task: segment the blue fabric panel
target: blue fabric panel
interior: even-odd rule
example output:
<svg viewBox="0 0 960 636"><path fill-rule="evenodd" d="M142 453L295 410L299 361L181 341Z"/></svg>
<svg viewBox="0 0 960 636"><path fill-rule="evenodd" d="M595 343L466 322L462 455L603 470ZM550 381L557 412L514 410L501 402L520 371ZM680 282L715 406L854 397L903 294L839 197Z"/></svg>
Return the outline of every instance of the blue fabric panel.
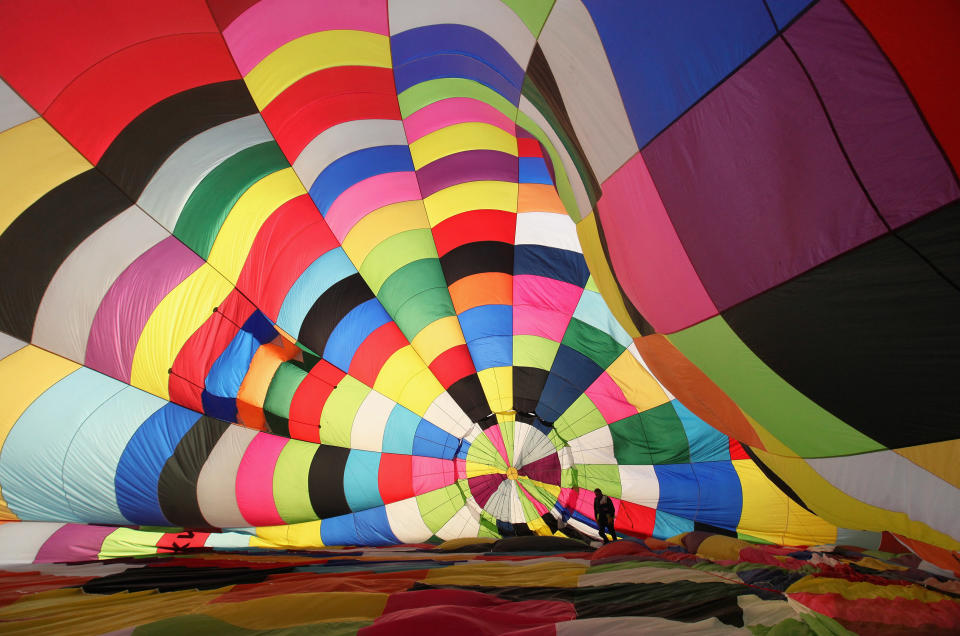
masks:
<svg viewBox="0 0 960 636"><path fill-rule="evenodd" d="M395 146L378 146L355 151L336 160L323 170L310 187L309 193L324 217L333 203L345 190L368 178L381 174L411 171L415 169L407 146L393 145Z"/></svg>
<svg viewBox="0 0 960 636"><path fill-rule="evenodd" d="M479 30L468 26L456 24L436 24L408 30L391 37L391 51L394 68L406 65L416 60L440 54L459 54L477 59L492 69L519 91L524 80L524 70L502 46L494 38ZM397 92L401 92L408 86L401 86L397 77Z"/></svg>
<svg viewBox="0 0 960 636"><path fill-rule="evenodd" d="M700 498L700 486L692 467L690 464L664 464L654 466L660 487L660 494L657 509L691 520L697 520L697 514Z"/></svg>
<svg viewBox="0 0 960 636"><path fill-rule="evenodd" d="M535 410L538 417L548 422L555 422L584 391L580 388L559 376L551 374L548 378Z"/></svg>
<svg viewBox="0 0 960 636"><path fill-rule="evenodd" d="M495 367L507 367L512 365L512 356L513 336L493 336L485 338L468 341L467 346L477 371Z"/></svg>
<svg viewBox="0 0 960 636"><path fill-rule="evenodd" d="M566 282L582 287L586 285L590 275L589 270L582 255L576 252L540 245L522 244L515 247L514 275L536 275Z"/></svg>
<svg viewBox="0 0 960 636"><path fill-rule="evenodd" d="M555 422L604 371L592 360L578 351L561 344L559 347L536 408L537 415L549 422Z"/></svg>
<svg viewBox="0 0 960 636"><path fill-rule="evenodd" d="M350 311L337 325L332 332L325 346L322 357L335 366L341 369L349 369L352 359L358 348L373 331L390 321L390 317L377 299L373 298L360 304Z"/></svg>
<svg viewBox="0 0 960 636"><path fill-rule="evenodd" d="M767 4L776 21L778 29L782 29L788 24L801 12L817 0L767 0Z"/></svg>
<svg viewBox="0 0 960 636"><path fill-rule="evenodd" d="M289 334L297 336L307 313L319 297L334 284L347 277L358 272L341 247L338 247L320 256L301 274L288 292L279 311L277 324Z"/></svg>
<svg viewBox="0 0 960 636"><path fill-rule="evenodd" d="M384 505L379 492L378 478L380 461L380 453L360 450L351 450L344 469L343 486L348 505L354 512Z"/></svg>
<svg viewBox="0 0 960 636"><path fill-rule="evenodd" d="M513 84L506 78L482 60L459 53L441 53L418 59L395 68L395 79L398 92L423 82L433 79L452 77L473 80L495 91L513 104L517 104L522 90Z"/></svg>
<svg viewBox="0 0 960 636"><path fill-rule="evenodd" d="M700 508L696 521L732 530L736 529L739 523L743 503L741 483L735 469L730 461L720 461L694 464L693 469L700 483Z"/></svg>
<svg viewBox="0 0 960 636"><path fill-rule="evenodd" d="M412 454L427 457L432 457L446 459L453 459L457 451L459 444L458 439L426 420L420 420L413 442L413 450Z"/></svg>
<svg viewBox="0 0 960 636"><path fill-rule="evenodd" d="M585 289L579 301L573 317L600 330L609 335L617 342L625 348L633 343L632 339L612 315L601 294Z"/></svg>
<svg viewBox="0 0 960 636"><path fill-rule="evenodd" d="M472 443L462 439L458 441L458 449L455 453L455 459L466 459L470 448Z"/></svg>
<svg viewBox="0 0 960 636"><path fill-rule="evenodd" d="M653 537L660 539L667 539L678 534L694 531L695 527L692 520L679 517L661 510L656 510L655 525L653 532Z"/></svg>
<svg viewBox="0 0 960 636"><path fill-rule="evenodd" d="M201 394L201 400L204 414L229 422L235 422L237 417L237 406L236 399L231 397L225 397L212 394L204 389Z"/></svg>
<svg viewBox="0 0 960 636"><path fill-rule="evenodd" d="M730 461L729 446L729 438L699 418L677 400L672 400L672 405L683 425L689 445L691 463L722 461Z"/></svg>
<svg viewBox="0 0 960 636"><path fill-rule="evenodd" d="M241 329L214 362L204 381L205 390L214 396L234 398L238 395L239 388L248 370L252 360L261 343L254 335Z"/></svg>
<svg viewBox="0 0 960 636"><path fill-rule="evenodd" d="M458 317L464 337L468 343L472 340L493 336L512 336L512 305L480 305L461 313Z"/></svg>
<svg viewBox="0 0 960 636"><path fill-rule="evenodd" d="M740 0L733 2L717 2L713 0L687 0L683 2L636 2L632 0L584 0L596 26L618 85L637 143L641 149L655 136L745 61L776 34L762 0Z"/></svg>
<svg viewBox="0 0 960 636"><path fill-rule="evenodd" d="M552 185L553 183L551 175L542 159L537 157L519 157L519 183L538 184Z"/></svg>
<svg viewBox="0 0 960 636"><path fill-rule="evenodd" d="M390 527L388 518L384 505L358 512L355 516L355 526L361 545L393 545L401 543Z"/></svg>
<svg viewBox="0 0 960 636"><path fill-rule="evenodd" d="M88 476L88 470L72 476L64 475L63 466L73 438L84 425L85 421L113 396L124 389L126 385L112 378L82 367L70 373L37 397L19 417L7 436L0 451L0 480L4 497L12 511L24 520L86 522L74 512L64 493L64 479L75 479L81 482Z"/></svg>
<svg viewBox="0 0 960 636"><path fill-rule="evenodd" d="M243 330L250 333L262 344L270 342L276 338L278 334L269 318L259 310L255 310L246 321L242 327Z"/></svg>
<svg viewBox="0 0 960 636"><path fill-rule="evenodd" d="M172 403L167 403L140 426L125 448L118 464L115 481L118 505L124 517L134 524L168 526L173 524L163 516L158 500L157 487L160 474L166 461L171 457L181 439L200 418L199 414Z"/></svg>
<svg viewBox="0 0 960 636"><path fill-rule="evenodd" d="M390 414L385 427L382 445L382 451L386 453L409 455L413 453L413 442L421 417L397 403Z"/></svg>

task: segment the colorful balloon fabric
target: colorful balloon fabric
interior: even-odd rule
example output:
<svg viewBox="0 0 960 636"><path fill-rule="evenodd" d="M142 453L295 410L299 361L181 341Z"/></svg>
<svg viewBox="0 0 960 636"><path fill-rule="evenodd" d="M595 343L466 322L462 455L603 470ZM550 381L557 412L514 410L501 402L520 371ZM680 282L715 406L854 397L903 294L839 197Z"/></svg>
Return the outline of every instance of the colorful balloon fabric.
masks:
<svg viewBox="0 0 960 636"><path fill-rule="evenodd" d="M155 529L204 537L197 547L233 549L254 535L274 547L378 546L472 537L594 534L593 489L614 498L617 530L628 536L665 538L698 530L780 545L866 544L886 530L944 576L960 571L958 331L953 317L960 313L960 156L959 7L949 0L909 3L856 0L642 3L589 0L320 0L97 0L76 5L48 0L15 0L0 11L0 520L88 524L93 534ZM27 551L40 539L23 531L16 535Z"/></svg>

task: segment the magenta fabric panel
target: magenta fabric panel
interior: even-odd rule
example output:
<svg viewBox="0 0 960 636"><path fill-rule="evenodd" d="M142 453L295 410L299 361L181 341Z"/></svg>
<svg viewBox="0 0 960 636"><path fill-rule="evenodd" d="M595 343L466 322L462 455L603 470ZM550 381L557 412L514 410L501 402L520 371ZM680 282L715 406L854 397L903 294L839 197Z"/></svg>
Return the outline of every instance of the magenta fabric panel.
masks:
<svg viewBox="0 0 960 636"><path fill-rule="evenodd" d="M88 340L84 365L125 382L129 382L133 358L142 331L153 312L166 295L203 264L203 260L174 237L169 237L146 251L119 276L105 296L96 313Z"/></svg>
<svg viewBox="0 0 960 636"><path fill-rule="evenodd" d="M97 560L104 540L118 528L114 527L74 524L66 524L54 533L43 545L38 552L34 563L72 562Z"/></svg>
<svg viewBox="0 0 960 636"><path fill-rule="evenodd" d="M273 487L273 477L279 456L289 440L283 437L262 433L258 433L247 447L238 468L236 484L236 497L239 510L248 523L253 526L283 525L285 522L278 512L275 501Z"/></svg>
<svg viewBox="0 0 960 636"><path fill-rule="evenodd" d="M648 145L641 153L684 248L712 300L720 311L769 289L887 231L864 194L843 155L813 89L802 68L782 40L776 40Z"/></svg>
<svg viewBox="0 0 960 636"><path fill-rule="evenodd" d="M638 153L603 183L603 194L596 207L602 226L612 267L620 285L632 303L649 323L660 333L673 333L717 314L716 308L705 290L678 237L642 157Z"/></svg>
<svg viewBox="0 0 960 636"><path fill-rule="evenodd" d="M517 156L493 150L480 149L461 152L446 156L427 164L417 171L417 176L420 186L421 196L425 198L448 187L462 183L474 181L501 181L517 183L518 179L518 160Z"/></svg>
<svg viewBox="0 0 960 636"><path fill-rule="evenodd" d="M861 180L880 212L892 227L899 227L960 197L960 189L950 167L931 135L897 74L870 36L846 7L837 0L822 0L785 33L787 42L793 47L815 84L844 148Z"/></svg>

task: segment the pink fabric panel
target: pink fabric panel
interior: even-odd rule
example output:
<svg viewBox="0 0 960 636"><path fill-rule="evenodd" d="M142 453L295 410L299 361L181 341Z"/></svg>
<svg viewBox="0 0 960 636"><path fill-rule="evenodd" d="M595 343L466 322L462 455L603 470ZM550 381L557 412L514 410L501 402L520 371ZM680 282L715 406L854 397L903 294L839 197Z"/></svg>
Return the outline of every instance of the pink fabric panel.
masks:
<svg viewBox="0 0 960 636"><path fill-rule="evenodd" d="M569 283L532 275L520 275L513 278L514 308L513 313L515 335L538 335L559 342L562 338L582 294L583 289Z"/></svg>
<svg viewBox="0 0 960 636"><path fill-rule="evenodd" d="M94 319L88 340L84 365L125 382L129 382L134 354L144 327L159 303L176 287L203 264L202 259L172 236L155 245L139 257L118 277L102 300Z"/></svg>
<svg viewBox="0 0 960 636"><path fill-rule="evenodd" d="M487 104L473 99L460 97L445 99L435 102L424 107L412 114L404 120L404 126L409 144L437 130L453 125L466 122L478 122L487 123L502 129L511 134L516 134L515 123L498 110Z"/></svg>
<svg viewBox="0 0 960 636"><path fill-rule="evenodd" d="M637 409L628 402L621 389L605 371L585 392L588 397L594 404L607 422L614 422L638 413Z"/></svg>
<svg viewBox="0 0 960 636"><path fill-rule="evenodd" d="M467 479L466 468L466 460L462 459L456 459L455 462L456 479Z"/></svg>
<svg viewBox="0 0 960 636"><path fill-rule="evenodd" d="M413 489L416 496L448 486L456 481L456 471L452 461L438 458L412 456Z"/></svg>
<svg viewBox="0 0 960 636"><path fill-rule="evenodd" d="M236 484L236 494L238 506L243 517L253 526L272 525L280 525L285 523L276 508L273 491L273 476L278 458L288 440L282 437L260 433L255 436L245 451L238 469Z"/></svg>
<svg viewBox="0 0 960 636"><path fill-rule="evenodd" d="M622 288L641 314L661 333L673 333L709 318L718 313L692 265L670 220L642 157L638 153L603 183L603 195L597 205L613 269Z"/></svg>
<svg viewBox="0 0 960 636"><path fill-rule="evenodd" d="M499 426L494 426L484 431L484 435L491 441L500 454L502 458L507 464L509 467L510 463L507 452L505 443L502 437Z"/></svg>
<svg viewBox="0 0 960 636"><path fill-rule="evenodd" d="M308 34L330 30L352 30L365 31L388 35L388 25L385 0L309 0L261 0L238 17L222 32L242 75L246 75L269 54L286 43Z"/></svg>
<svg viewBox="0 0 960 636"><path fill-rule="evenodd" d="M72 562L97 560L104 540L115 531L115 527L74 524L66 524L50 536L37 553L34 563Z"/></svg>
<svg viewBox="0 0 960 636"><path fill-rule="evenodd" d="M522 482L518 481L518 485L526 497L541 516L546 513L548 509L528 492L526 488L522 484Z"/></svg>
<svg viewBox="0 0 960 636"><path fill-rule="evenodd" d="M381 174L364 180L352 186L342 193L331 206L324 218L336 237L341 243L356 223L368 213L392 203L421 200L418 181L415 172L398 172Z"/></svg>

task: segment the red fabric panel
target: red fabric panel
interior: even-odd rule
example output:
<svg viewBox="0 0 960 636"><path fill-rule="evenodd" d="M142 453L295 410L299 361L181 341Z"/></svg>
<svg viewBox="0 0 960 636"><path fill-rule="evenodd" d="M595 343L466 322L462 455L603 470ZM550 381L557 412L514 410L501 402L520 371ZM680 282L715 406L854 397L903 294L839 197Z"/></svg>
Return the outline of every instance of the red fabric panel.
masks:
<svg viewBox="0 0 960 636"><path fill-rule="evenodd" d="M612 498L618 511L615 516L615 528L619 531L649 536L653 534L656 521L656 510L651 508L626 501Z"/></svg>
<svg viewBox="0 0 960 636"><path fill-rule="evenodd" d="M430 370L444 388L448 388L457 381L468 375L476 373L467 345L463 344L450 348L435 358L429 365Z"/></svg>
<svg viewBox="0 0 960 636"><path fill-rule="evenodd" d="M384 504L407 499L414 496L412 469L412 456L387 453L381 453L378 477L380 495L383 499Z"/></svg>
<svg viewBox="0 0 960 636"><path fill-rule="evenodd" d="M207 0L207 4L218 26L221 31L227 28L234 20L245 12L249 8L259 2L259 0Z"/></svg>
<svg viewBox="0 0 960 636"><path fill-rule="evenodd" d="M180 533L164 533L161 538L157 543L158 553L166 553L177 552L187 548L203 548L210 533L204 532L196 532L184 531Z"/></svg>
<svg viewBox="0 0 960 636"><path fill-rule="evenodd" d="M289 87L262 110L263 116L286 157L293 163L307 144L326 129L342 122L365 119L400 119L399 105L396 96L392 69L361 66L345 66L321 70L301 79Z"/></svg>
<svg viewBox="0 0 960 636"><path fill-rule="evenodd" d="M22 597L50 590L79 586L96 577L92 576L59 576L43 574L36 571L26 572L0 572L0 609L17 601Z"/></svg>
<svg viewBox="0 0 960 636"><path fill-rule="evenodd" d="M97 163L105 150L126 125L151 106L166 98L189 89L216 82L239 79L239 75L220 35L204 33L181 35L149 41L118 52L92 67L69 84L44 113L45 118L59 131L92 163Z"/></svg>
<svg viewBox="0 0 960 636"><path fill-rule="evenodd" d="M326 401L343 375L341 371L339 377L322 368L317 374L312 372L305 377L295 392L291 401L289 418L292 436L295 422L301 425L306 425L310 435L309 439L297 436L297 439L308 439L312 441L318 441L312 429L319 425L322 411ZM333 369L332 365L321 361L317 366L324 365Z"/></svg>
<svg viewBox="0 0 960 636"><path fill-rule="evenodd" d="M897 70L918 104L929 125L955 170L960 169L960 118L956 117L960 109L960 67L954 62L960 58L960 40L957 36L957 26L960 22L960 4L953 0L926 0L922 5L894 0L848 0L847 3L871 33Z"/></svg>
<svg viewBox="0 0 960 636"><path fill-rule="evenodd" d="M26 2L6 2L3 7L3 18L0 22L0 76L38 111L43 111L72 80L113 53L136 44L174 34L216 32L216 27L204 3L193 0L87 0L75 4L57 0L31 0ZM127 78L117 84L125 85Z"/></svg>
<svg viewBox="0 0 960 636"><path fill-rule="evenodd" d="M729 442L729 447L730 459L733 460L749 459L749 456L738 441L730 437Z"/></svg>
<svg viewBox="0 0 960 636"><path fill-rule="evenodd" d="M533 138L526 138L518 137L517 141L518 145L518 157L540 157L542 156L539 142Z"/></svg>
<svg viewBox="0 0 960 636"><path fill-rule="evenodd" d="M349 370L350 375L368 386L373 386L380 371L390 356L408 343L406 339L395 323L391 321L377 328L361 343L352 359Z"/></svg>
<svg viewBox="0 0 960 636"><path fill-rule="evenodd" d="M432 230L438 253L441 257L448 252L457 247L468 243L484 241L497 241L510 244L514 244L516 232L516 214L498 210L476 210L459 214L440 223Z"/></svg>
<svg viewBox="0 0 960 636"><path fill-rule="evenodd" d="M882 625L887 630L896 625L903 625L917 629L924 628L930 630L935 627L943 630L960 627L960 605L951 599L933 603L927 603L917 600L901 598L861 598L850 601L839 594L790 593L789 597L814 610L836 619L843 624L852 621Z"/></svg>
<svg viewBox="0 0 960 636"><path fill-rule="evenodd" d="M285 203L276 210L259 229L237 282L237 288L243 291L271 320L276 321L284 298L299 276L321 255L339 245L308 194L304 194Z"/></svg>

